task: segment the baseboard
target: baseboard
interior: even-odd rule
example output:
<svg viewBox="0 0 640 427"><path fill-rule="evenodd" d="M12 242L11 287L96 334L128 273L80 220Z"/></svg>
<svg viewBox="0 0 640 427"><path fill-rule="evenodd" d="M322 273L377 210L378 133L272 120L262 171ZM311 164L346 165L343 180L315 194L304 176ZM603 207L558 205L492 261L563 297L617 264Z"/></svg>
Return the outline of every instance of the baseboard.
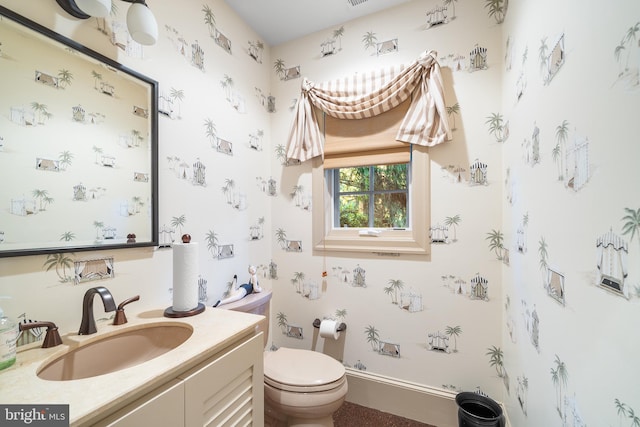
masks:
<svg viewBox="0 0 640 427"><path fill-rule="evenodd" d="M458 409L455 400L456 392L440 389L354 369L347 368L348 392L346 400L353 403L439 427L458 427L457 413ZM511 427L505 408L501 405L505 415L506 427Z"/></svg>

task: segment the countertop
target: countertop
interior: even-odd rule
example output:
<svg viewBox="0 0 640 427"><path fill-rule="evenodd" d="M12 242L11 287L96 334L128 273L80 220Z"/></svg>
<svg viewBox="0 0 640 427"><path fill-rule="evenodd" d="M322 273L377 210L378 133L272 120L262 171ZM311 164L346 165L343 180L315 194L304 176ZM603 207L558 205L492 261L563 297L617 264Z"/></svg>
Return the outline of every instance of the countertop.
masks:
<svg viewBox="0 0 640 427"><path fill-rule="evenodd" d="M40 349L41 342L19 347L16 364L0 372L0 401L4 404L69 404L70 426L78 426L99 420L113 411L128 404L183 372L204 361L244 337L248 337L255 333L257 325L264 320L263 316L207 307L204 312L194 316L181 318L168 318L163 315L164 309L153 310L140 313L127 311L128 324L117 326L98 322L96 334L80 336L72 333L62 336L63 344L49 349ZM193 333L187 341L169 352L141 364L112 373L84 379L65 381L51 381L40 379L37 375L38 369L46 362L53 360L67 351L105 336L117 334L125 329L148 323L171 323L185 322L193 327Z"/></svg>

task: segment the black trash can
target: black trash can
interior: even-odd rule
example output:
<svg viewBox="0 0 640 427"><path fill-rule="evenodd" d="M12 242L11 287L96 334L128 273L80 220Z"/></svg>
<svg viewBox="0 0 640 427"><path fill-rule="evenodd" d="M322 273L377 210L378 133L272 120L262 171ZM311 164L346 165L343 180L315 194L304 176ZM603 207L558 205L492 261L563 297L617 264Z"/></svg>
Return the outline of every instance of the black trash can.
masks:
<svg viewBox="0 0 640 427"><path fill-rule="evenodd" d="M505 423L502 408L493 399L477 393L471 392L461 392L456 395L456 402L458 406L458 417L459 427L504 427Z"/></svg>

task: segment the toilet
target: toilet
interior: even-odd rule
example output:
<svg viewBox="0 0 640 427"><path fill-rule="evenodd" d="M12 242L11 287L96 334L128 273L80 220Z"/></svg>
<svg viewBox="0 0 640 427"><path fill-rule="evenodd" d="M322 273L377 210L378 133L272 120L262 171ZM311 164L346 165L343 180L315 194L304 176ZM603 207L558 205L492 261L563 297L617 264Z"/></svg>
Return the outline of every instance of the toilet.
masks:
<svg viewBox="0 0 640 427"><path fill-rule="evenodd" d="M265 422L275 426L285 425L290 426L334 426L332 416L344 402L348 389L345 368L340 362L325 354L309 350L282 347L275 351L265 351L264 359ZM238 301L220 306L220 308L263 315L267 318L256 328L264 333L265 347L268 342L271 291L266 290L260 293L253 293Z"/></svg>

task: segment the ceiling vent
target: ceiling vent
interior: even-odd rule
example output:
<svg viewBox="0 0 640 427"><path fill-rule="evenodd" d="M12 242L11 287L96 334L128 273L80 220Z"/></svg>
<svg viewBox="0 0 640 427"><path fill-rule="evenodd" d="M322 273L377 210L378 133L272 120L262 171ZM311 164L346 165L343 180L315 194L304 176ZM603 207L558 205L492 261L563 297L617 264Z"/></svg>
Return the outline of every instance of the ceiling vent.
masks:
<svg viewBox="0 0 640 427"><path fill-rule="evenodd" d="M369 0L347 0L350 6L356 6L367 2Z"/></svg>

